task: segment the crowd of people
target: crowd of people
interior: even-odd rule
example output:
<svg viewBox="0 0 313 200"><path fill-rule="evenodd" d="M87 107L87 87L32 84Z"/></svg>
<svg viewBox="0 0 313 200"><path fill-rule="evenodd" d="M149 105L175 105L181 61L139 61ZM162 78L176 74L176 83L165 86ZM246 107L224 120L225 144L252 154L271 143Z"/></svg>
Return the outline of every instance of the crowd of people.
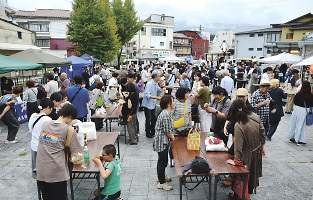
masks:
<svg viewBox="0 0 313 200"><path fill-rule="evenodd" d="M56 67L54 73L46 75L47 81L46 85L39 84L30 79L25 84L27 88L23 94L23 100L27 102L27 114L29 121L28 127L32 136L31 141L33 177L36 178L44 199L63 199L66 195L66 182L69 178L66 163L60 164L60 159L65 159L64 147L70 127L78 120L84 122L100 108L110 104L119 103L122 107L122 124L126 125L129 136L128 145L137 145L139 141L139 122L137 116L138 112L143 111L145 118L145 137L152 138L153 150L158 153L157 172L159 182L157 188L170 191L173 187L167 184L171 179L164 174L168 161L168 154L172 159L171 140L175 139L174 135L187 136L191 127L199 127L201 132L213 132L227 145L231 133L233 138L233 143L230 154L234 155L234 159L227 162L233 165L247 165L250 172L249 187L249 195L259 185L259 179L262 175L262 159L265 155L265 141L271 141L274 134L284 113L284 106L283 99L287 99L285 113L292 114L286 136L290 141L300 145L305 145L306 125L305 120L306 108L313 107L313 98L311 84L307 81L299 81L299 71L292 66L288 68L285 64L273 68L269 66L262 70L258 64L230 63L224 63L220 65L215 65L209 62L197 66L186 63L182 64L166 62L146 65L114 67L109 68L105 65L100 65L95 68L94 73L91 77L86 69L82 75L76 75L71 82L66 73L60 73ZM103 148L103 159L111 164L104 169L99 159L92 160L99 165L102 178L108 179L101 193L104 199L117 199L120 195L119 182L121 166L113 146ZM1 110L0 119L8 128L8 134L6 143L16 143L19 125L14 114L14 104L22 92L22 88L14 87L5 79L0 106ZM82 150L80 146L76 135L74 134L69 150L74 154ZM103 129L103 122L96 119L96 129ZM111 184L118 184L118 190L112 189ZM50 193L57 188L58 194ZM97 190L94 195L99 195ZM226 180L225 185L229 185Z"/></svg>

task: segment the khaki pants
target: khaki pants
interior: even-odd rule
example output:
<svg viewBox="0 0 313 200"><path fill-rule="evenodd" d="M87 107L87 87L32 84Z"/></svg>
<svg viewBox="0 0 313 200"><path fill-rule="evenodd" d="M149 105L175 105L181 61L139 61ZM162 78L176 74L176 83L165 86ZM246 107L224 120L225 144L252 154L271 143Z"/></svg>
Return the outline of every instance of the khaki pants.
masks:
<svg viewBox="0 0 313 200"><path fill-rule="evenodd" d="M295 94L288 94L287 99L286 108L286 112L292 112L293 106L294 104L294 100Z"/></svg>

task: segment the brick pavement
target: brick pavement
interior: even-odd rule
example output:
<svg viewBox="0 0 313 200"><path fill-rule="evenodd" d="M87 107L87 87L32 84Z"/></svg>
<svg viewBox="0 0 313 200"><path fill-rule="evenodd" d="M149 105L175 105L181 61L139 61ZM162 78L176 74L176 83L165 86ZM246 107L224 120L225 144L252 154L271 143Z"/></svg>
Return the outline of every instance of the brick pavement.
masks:
<svg viewBox="0 0 313 200"><path fill-rule="evenodd" d="M285 132L288 126L290 115L283 117L277 131L273 137L271 142L266 142L266 149L267 157L263 161L263 176L260 180L260 187L257 188L257 194L253 196L253 199L261 200L292 199L313 199L312 189L313 181L313 127L307 127L307 146L298 146L289 143L285 136ZM122 172L121 181L122 198L125 200L134 200L149 199L168 200L179 199L179 182L174 168L166 168L167 175L171 176L173 180L170 184L175 188L168 192L156 189L156 173L157 153L152 151L152 139L149 139L144 136L144 116L143 112L139 112L138 116L140 124L140 140L138 146L125 145L123 138L120 140L121 152L121 159L123 168ZM18 133L18 144L4 144L0 148L0 183L1 199L7 200L14 199L32 200L37 198L36 184L35 180L31 178L30 133L28 132L27 123L23 123ZM92 192L96 187L96 180L74 180L75 195L75 199L81 200L92 199ZM183 190L183 199L208 199L208 184L202 184L193 191L187 191ZM227 195L230 191L230 188L220 187L219 183L218 190L218 200L228 199ZM0 123L2 130L0 134L0 141L4 142L6 138L7 130L4 125ZM121 127L113 126L113 131L119 131Z"/></svg>

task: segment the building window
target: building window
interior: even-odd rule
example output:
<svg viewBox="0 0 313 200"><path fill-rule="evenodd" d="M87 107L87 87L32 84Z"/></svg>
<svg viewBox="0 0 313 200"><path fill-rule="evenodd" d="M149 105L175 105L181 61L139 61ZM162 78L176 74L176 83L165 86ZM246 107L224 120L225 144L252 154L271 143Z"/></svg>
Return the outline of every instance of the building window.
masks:
<svg viewBox="0 0 313 200"><path fill-rule="evenodd" d="M183 47L177 47L176 46L175 51L179 52L183 52Z"/></svg>
<svg viewBox="0 0 313 200"><path fill-rule="evenodd" d="M286 39L293 39L293 33L286 33Z"/></svg>
<svg viewBox="0 0 313 200"><path fill-rule="evenodd" d="M195 49L198 50L199 49L198 45L195 45Z"/></svg>
<svg viewBox="0 0 313 200"><path fill-rule="evenodd" d="M48 39L37 39L36 41L37 45L35 46L42 47L50 47L50 40Z"/></svg>
<svg viewBox="0 0 313 200"><path fill-rule="evenodd" d="M152 28L152 36L166 36L166 29L164 29Z"/></svg>
<svg viewBox="0 0 313 200"><path fill-rule="evenodd" d="M254 34L249 34L249 37L254 37Z"/></svg>
<svg viewBox="0 0 313 200"><path fill-rule="evenodd" d="M145 35L146 35L146 27L142 27L141 31L143 32L140 34Z"/></svg>
<svg viewBox="0 0 313 200"><path fill-rule="evenodd" d="M205 47L205 52L208 52L208 47Z"/></svg>
<svg viewBox="0 0 313 200"><path fill-rule="evenodd" d="M49 32L49 24L31 24L30 23L29 28L31 31L40 32Z"/></svg>
<svg viewBox="0 0 313 200"><path fill-rule="evenodd" d="M271 49L267 49L267 54L271 54Z"/></svg>
<svg viewBox="0 0 313 200"><path fill-rule="evenodd" d="M201 45L200 48L201 49L203 50L204 48L205 47Z"/></svg>
<svg viewBox="0 0 313 200"><path fill-rule="evenodd" d="M249 51L254 51L254 48L249 48Z"/></svg>
<svg viewBox="0 0 313 200"><path fill-rule="evenodd" d="M267 36L267 43L276 42L281 40L281 34L279 33L268 33Z"/></svg>
<svg viewBox="0 0 313 200"><path fill-rule="evenodd" d="M164 42L160 42L160 46L164 46Z"/></svg>
<svg viewBox="0 0 313 200"><path fill-rule="evenodd" d="M262 48L257 48L257 51L262 51Z"/></svg>
<svg viewBox="0 0 313 200"><path fill-rule="evenodd" d="M258 36L258 37L262 37L263 35L263 33L259 33Z"/></svg>
<svg viewBox="0 0 313 200"><path fill-rule="evenodd" d="M281 35L282 34L278 33L276 35L276 40L274 41L281 41Z"/></svg>
<svg viewBox="0 0 313 200"><path fill-rule="evenodd" d="M22 39L22 32L18 31L17 32L18 39Z"/></svg>

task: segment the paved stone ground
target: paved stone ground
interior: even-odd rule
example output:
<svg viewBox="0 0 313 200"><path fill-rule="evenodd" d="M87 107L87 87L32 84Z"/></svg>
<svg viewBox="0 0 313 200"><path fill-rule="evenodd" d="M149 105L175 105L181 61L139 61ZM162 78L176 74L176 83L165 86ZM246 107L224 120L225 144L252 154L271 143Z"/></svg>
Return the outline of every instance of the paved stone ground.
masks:
<svg viewBox="0 0 313 200"><path fill-rule="evenodd" d="M313 196L312 192L313 186L313 127L307 127L307 146L298 146L289 143L285 137L285 133L289 123L290 115L283 117L277 131L273 137L271 142L266 142L266 150L267 156L263 161L263 176L260 180L260 187L257 188L257 194L253 195L253 199L261 200L294 199L301 199L312 200ZM140 124L140 140L138 146L132 146L124 144L123 138L120 139L122 169L121 184L122 198L125 200L151 200L155 199L160 200L170 200L179 199L179 183L175 169L169 167L166 169L167 175L171 176L173 180L170 184L175 188L168 192L156 189L156 173L157 153L153 152L152 147L152 139L145 138L144 127L144 112L139 112L138 116ZM35 180L31 178L31 166L30 143L31 137L27 127L27 123L23 123L18 133L18 144L5 144L0 147L0 183L1 199L7 200L14 199L32 200L37 198L36 184ZM75 199L84 200L93 198L92 192L96 187L96 180L74 180L75 192ZM183 188L183 199L193 200L208 199L208 184L202 184L193 191L187 191ZM218 190L218 200L230 199L226 196L230 192L230 188L220 187L219 183ZM0 141L5 141L7 133L5 126L1 124L2 130L0 134ZM122 128L115 125L113 131L120 131Z"/></svg>

